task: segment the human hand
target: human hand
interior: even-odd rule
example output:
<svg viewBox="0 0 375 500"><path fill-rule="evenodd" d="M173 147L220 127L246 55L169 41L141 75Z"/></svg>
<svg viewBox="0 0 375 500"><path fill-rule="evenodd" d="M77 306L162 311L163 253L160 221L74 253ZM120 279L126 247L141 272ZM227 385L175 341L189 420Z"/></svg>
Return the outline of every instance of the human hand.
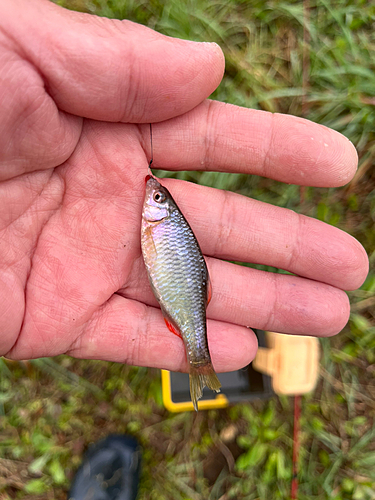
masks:
<svg viewBox="0 0 375 500"><path fill-rule="evenodd" d="M153 122L155 167L169 170L212 170L262 175L289 183L329 187L346 184L355 173L358 158L352 144L338 133L300 118L244 109L205 99L220 82L225 61L217 45L188 42L165 37L139 25L69 12L43 0L1 2L0 6L0 190L1 202L0 225L0 354L16 360L67 353L75 357L100 359L179 370L187 369L183 342L168 331L148 283L140 250L140 222L150 148L148 123ZM282 332L326 336L339 332L348 320L349 304L345 291L359 287L367 274L367 256L359 243L344 232L316 220L231 193L174 180L163 180L191 225L207 258L214 294L207 312L210 350L216 371L234 370L248 363L256 353L256 338L246 326ZM267 264L287 270L299 276L267 273L231 264L220 259Z"/></svg>

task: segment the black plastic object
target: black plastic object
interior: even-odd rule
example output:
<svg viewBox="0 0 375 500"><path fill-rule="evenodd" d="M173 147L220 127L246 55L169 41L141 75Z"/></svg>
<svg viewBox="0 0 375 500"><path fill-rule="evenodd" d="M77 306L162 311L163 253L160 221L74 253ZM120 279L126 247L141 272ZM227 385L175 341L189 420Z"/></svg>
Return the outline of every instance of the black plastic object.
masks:
<svg viewBox="0 0 375 500"><path fill-rule="evenodd" d="M84 457L83 461L74 478L72 486L68 496L68 500L135 500L137 496L139 479L141 450L139 444L133 437L124 435L111 435L106 438L98 442L90 447Z"/></svg>
<svg viewBox="0 0 375 500"><path fill-rule="evenodd" d="M255 370L251 364L237 371L217 374L222 386L221 393L224 394L230 403L235 403L257 399L265 399L271 397L274 393L272 389L271 381L270 377ZM189 380L188 374L175 372L171 372L170 377L172 402L175 403L190 401ZM260 347L266 347L266 340L264 331L258 330L254 330ZM210 400L215 399L215 395L209 390L205 388L202 400Z"/></svg>

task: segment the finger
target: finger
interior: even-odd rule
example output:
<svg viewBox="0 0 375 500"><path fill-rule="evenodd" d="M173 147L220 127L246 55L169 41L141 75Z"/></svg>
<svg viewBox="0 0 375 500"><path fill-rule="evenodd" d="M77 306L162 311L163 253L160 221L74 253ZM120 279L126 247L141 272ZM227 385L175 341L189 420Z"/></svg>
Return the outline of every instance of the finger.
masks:
<svg viewBox="0 0 375 500"><path fill-rule="evenodd" d="M205 101L187 114L153 126L154 167L168 170L202 170L246 173L264 176L284 182L302 185L330 187L344 185L353 177L356 171L358 160L355 148L347 138L335 131L304 119L292 116L247 109L213 101ZM143 128L144 146L150 156L149 129Z"/></svg>
<svg viewBox="0 0 375 500"><path fill-rule="evenodd" d="M193 108L213 92L220 82L224 71L224 56L216 44L199 43L170 38L135 23L103 18L62 9L51 2L16 0L1 6L0 13L6 31L11 33L25 55L39 70L46 82L49 92L53 97L60 109L73 114L98 120L148 123L174 117Z"/></svg>
<svg viewBox="0 0 375 500"><path fill-rule="evenodd" d="M188 371L185 348L182 340L168 330L163 320L160 310L145 305L119 296L115 294L100 310L84 331L68 350L69 355L90 359L100 359L120 362L132 365L163 368L175 371ZM215 370L219 372L236 370L250 363L255 356L257 348L257 341L253 332L247 328L210 320L208 324L208 342ZM240 344L242 349L237 349Z"/></svg>
<svg viewBox="0 0 375 500"><path fill-rule="evenodd" d="M211 302L207 310L208 317L214 320L246 326L253 328L292 334L322 336L331 336L340 332L348 321L350 310L347 294L341 290L326 284L295 276L266 272L209 258L207 262L213 290ZM124 297L143 302L152 306L157 306L148 281L141 257L134 266L126 287L119 291Z"/></svg>
<svg viewBox="0 0 375 500"><path fill-rule="evenodd" d="M337 334L343 329L349 319L350 305L346 293L334 287L321 283L294 276L265 272L236 265L210 258L209 263L210 276L212 276L213 297L216 297L209 312L209 316L217 320L246 325L259 329L299 335L330 336Z"/></svg>
<svg viewBox="0 0 375 500"><path fill-rule="evenodd" d="M170 190L180 208L191 225L205 255L226 259L268 265L283 269L295 274L326 283L347 290L356 289L362 284L368 274L368 257L362 245L348 234L332 226L289 210L247 198L237 194L171 179L163 179L162 183Z"/></svg>

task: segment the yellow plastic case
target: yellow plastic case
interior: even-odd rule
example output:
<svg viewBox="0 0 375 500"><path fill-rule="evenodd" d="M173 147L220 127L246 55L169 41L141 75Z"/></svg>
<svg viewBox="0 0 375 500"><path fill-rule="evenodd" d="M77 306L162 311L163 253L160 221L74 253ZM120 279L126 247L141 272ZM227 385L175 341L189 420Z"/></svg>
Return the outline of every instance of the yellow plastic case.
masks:
<svg viewBox="0 0 375 500"><path fill-rule="evenodd" d="M161 370L162 384L162 389L163 403L166 409L172 412L194 411L193 405L191 401L175 402L173 401L172 396L171 375L170 371L165 370ZM219 393L211 399L202 399L198 401L198 410L203 410L217 408L223 408L228 406L229 402L225 395L221 393Z"/></svg>
<svg viewBox="0 0 375 500"><path fill-rule="evenodd" d="M251 363L244 368L233 372L223 373L219 373L218 377L222 385L222 392L217 394L207 389L204 390L203 397L198 402L198 407L201 411L205 409L224 408L230 404L257 399L262 399L269 398L273 393L271 385L271 379L268 375L255 371ZM164 405L170 412L193 411L194 409L190 399L189 384L189 378L187 374L166 371L162 369L162 392ZM259 346L266 346L266 340L265 333L259 330L255 330L258 340Z"/></svg>
<svg viewBox="0 0 375 500"><path fill-rule="evenodd" d="M256 330L260 347L253 362L242 370L218 375L223 387L221 393L216 394L206 389L202 399L198 401L198 410L224 408L233 403L269 398L273 393L291 395L304 394L313 390L317 382L319 370L319 341L314 337L281 334ZM163 403L167 410L173 412L194 411L193 405L190 401L188 375L172 373L166 370L161 370Z"/></svg>

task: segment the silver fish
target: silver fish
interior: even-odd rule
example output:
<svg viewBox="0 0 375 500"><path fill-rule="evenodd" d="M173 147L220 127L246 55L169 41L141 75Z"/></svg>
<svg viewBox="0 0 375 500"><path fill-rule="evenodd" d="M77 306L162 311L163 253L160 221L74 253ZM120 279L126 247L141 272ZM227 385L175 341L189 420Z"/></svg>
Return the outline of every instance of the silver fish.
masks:
<svg viewBox="0 0 375 500"><path fill-rule="evenodd" d="M219 393L221 385L213 369L207 341L206 316L206 308L211 297L211 287L207 267L198 243L192 230L168 190L149 174L146 178L146 192L142 214L141 246L144 260L153 292L160 305L166 323L169 329L183 338L189 365L190 393L194 408L198 409L197 401L202 397L203 389L206 386Z"/></svg>

